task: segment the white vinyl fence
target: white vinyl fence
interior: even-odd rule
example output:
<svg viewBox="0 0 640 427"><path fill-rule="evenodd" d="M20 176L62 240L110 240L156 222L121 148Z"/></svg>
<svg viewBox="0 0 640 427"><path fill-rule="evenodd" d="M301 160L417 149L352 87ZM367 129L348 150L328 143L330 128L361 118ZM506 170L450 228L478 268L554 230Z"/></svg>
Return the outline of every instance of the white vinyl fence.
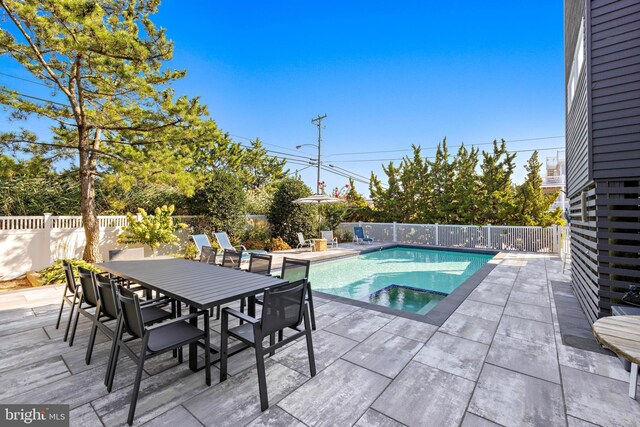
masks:
<svg viewBox="0 0 640 427"><path fill-rule="evenodd" d="M507 251L562 253L568 246L568 227L554 226L550 227L514 226L493 226L422 224L352 222L350 222L341 224L339 229L342 234L346 232L353 233L353 226L362 226L365 234L379 242L391 242L461 248L493 249Z"/></svg>
<svg viewBox="0 0 640 427"><path fill-rule="evenodd" d="M55 259L72 258L81 258L86 242L81 216L53 216L47 213L41 216L18 216L6 217L0 216L0 280L9 280L23 275L28 271L39 270L49 266ZM125 248L125 245L117 244L117 238L127 224L127 216L99 216L99 249L103 259L108 259L108 250ZM158 254L167 255L178 251L179 246L167 246L159 249ZM187 240L189 232L185 230L177 233L181 244ZM193 217L183 216L178 218L183 222L188 223ZM129 245L128 247L140 247L140 245Z"/></svg>

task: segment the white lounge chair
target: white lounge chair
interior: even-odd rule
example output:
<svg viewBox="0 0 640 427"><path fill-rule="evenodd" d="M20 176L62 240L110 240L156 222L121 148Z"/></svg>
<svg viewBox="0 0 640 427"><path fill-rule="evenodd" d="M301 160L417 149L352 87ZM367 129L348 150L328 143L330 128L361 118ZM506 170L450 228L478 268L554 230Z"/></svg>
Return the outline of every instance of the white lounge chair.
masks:
<svg viewBox="0 0 640 427"><path fill-rule="evenodd" d="M332 247L338 247L338 241L337 237L334 237L333 232L334 231L321 231L321 238L327 240L327 244Z"/></svg>
<svg viewBox="0 0 640 427"><path fill-rule="evenodd" d="M269 252L262 250L247 250L244 245L239 245L238 247L234 247L231 243L229 238L226 232L218 232L214 234L219 246L222 251L228 250L232 250L236 251L243 250L242 258L244 259L249 257L249 253L267 254Z"/></svg>
<svg viewBox="0 0 640 427"><path fill-rule="evenodd" d="M211 247L212 246L207 235L205 234L195 234L188 236L192 239L198 250L198 254L202 252L202 247L205 246Z"/></svg>
<svg viewBox="0 0 640 427"><path fill-rule="evenodd" d="M298 250L298 248L309 247L313 252L313 241L310 239L305 239L304 236L302 232L298 232L297 235L299 243L296 247Z"/></svg>

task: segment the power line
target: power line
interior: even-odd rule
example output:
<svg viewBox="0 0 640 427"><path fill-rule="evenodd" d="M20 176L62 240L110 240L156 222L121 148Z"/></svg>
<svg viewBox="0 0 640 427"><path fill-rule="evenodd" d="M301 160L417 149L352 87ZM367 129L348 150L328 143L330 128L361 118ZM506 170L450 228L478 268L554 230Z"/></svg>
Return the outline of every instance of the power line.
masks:
<svg viewBox="0 0 640 427"><path fill-rule="evenodd" d="M360 162L358 163L365 162L376 162L397 161L401 161L405 158L385 158L383 159L362 159L340 160L336 160L331 163L345 163ZM565 147L563 146L559 147L539 148L534 149L522 150L511 150L507 152L511 153L517 153L539 151L565 150ZM432 159L435 157L424 157L427 159ZM449 155L452 156L456 154L452 153Z"/></svg>
<svg viewBox="0 0 640 427"><path fill-rule="evenodd" d="M313 154L308 153L280 145L265 142L261 140L259 141L264 145L272 146L278 148L293 152L294 153L299 153L306 154L310 156ZM253 139L248 137L242 136L235 134L229 134L229 136L246 140L251 141L255 140L255 138Z"/></svg>
<svg viewBox="0 0 640 427"><path fill-rule="evenodd" d="M0 75L4 75L4 76L23 81L51 88L52 87L44 83L38 81L32 80L17 76L2 72L0 72Z"/></svg>
<svg viewBox="0 0 640 427"><path fill-rule="evenodd" d="M61 103L54 101L53 101L38 97L24 94L20 92L8 90L9 89L0 88L0 90L1 90L8 93L15 93L25 98L28 98L36 100L53 104L60 105L64 107L70 107L66 104Z"/></svg>
<svg viewBox="0 0 640 427"><path fill-rule="evenodd" d="M409 152L413 151L412 147L407 149L386 150L376 151L356 152L327 154L326 157L342 156L351 155L367 154L386 153L405 152ZM556 139L563 138L566 136L563 135L559 136L549 136L532 138L509 140L505 140L506 143L535 141ZM493 145L493 142L486 142L488 143L469 144L465 144L465 146L478 146ZM421 147L422 150L437 149L439 146L433 146L431 147ZM462 146L463 145L447 145L448 148L458 148Z"/></svg>

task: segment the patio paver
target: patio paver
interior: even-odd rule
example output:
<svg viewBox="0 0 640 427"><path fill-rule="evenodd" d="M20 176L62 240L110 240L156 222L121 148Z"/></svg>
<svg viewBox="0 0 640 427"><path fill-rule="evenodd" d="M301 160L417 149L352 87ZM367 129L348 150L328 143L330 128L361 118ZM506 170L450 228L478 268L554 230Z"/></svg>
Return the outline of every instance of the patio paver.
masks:
<svg viewBox="0 0 640 427"><path fill-rule="evenodd" d="M640 403L626 397L628 375L616 357L565 346L559 331L558 316L550 281L568 281L559 258L546 254L508 253L441 327L317 296L317 329L313 334L318 375L310 379L304 339L287 345L266 361L270 409L261 413L254 356L250 350L229 359L230 377L223 383L218 383L218 369L213 368L211 388L205 385L203 372L192 373L168 354L146 363L135 424L148 426L171 425L295 426L318 425L396 427L402 425L459 425L470 426L513 425L565 425L579 427L595 425L634 426L640 418ZM102 382L111 342L99 332L90 367L83 363L90 326L88 320L81 318L73 348L62 342L63 329L54 330L62 287L53 286L0 294L0 399L3 403L38 402L71 404L71 426L122 425L126 420L134 366L124 355L119 363L114 391L108 395ZM219 321L212 321L212 342L219 340Z"/></svg>

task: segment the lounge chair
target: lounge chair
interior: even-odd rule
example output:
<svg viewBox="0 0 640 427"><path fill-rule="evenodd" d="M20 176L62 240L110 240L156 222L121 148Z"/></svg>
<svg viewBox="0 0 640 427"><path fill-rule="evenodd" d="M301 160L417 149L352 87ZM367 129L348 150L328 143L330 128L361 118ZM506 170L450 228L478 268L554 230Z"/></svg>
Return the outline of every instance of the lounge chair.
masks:
<svg viewBox="0 0 640 427"><path fill-rule="evenodd" d="M373 240L370 236L365 236L363 227L354 227L354 242L360 244L366 243L370 244L374 241Z"/></svg>
<svg viewBox="0 0 640 427"><path fill-rule="evenodd" d="M305 239L303 233L298 231L297 235L299 243L296 247L296 249L307 247L309 247L313 252L313 241L310 239Z"/></svg>
<svg viewBox="0 0 640 427"><path fill-rule="evenodd" d="M197 248L199 255L202 251L203 246L211 247L212 246L207 235L205 234L195 234L189 236L193 241Z"/></svg>
<svg viewBox="0 0 640 427"><path fill-rule="evenodd" d="M338 241L337 237L334 237L333 232L334 231L321 231L321 238L327 240L327 244L332 247L338 247Z"/></svg>
<svg viewBox="0 0 640 427"><path fill-rule="evenodd" d="M269 252L262 250L248 250L242 245L235 247L232 245L226 232L218 232L214 234L219 246L222 251L230 250L237 251L242 251L243 259L248 259L250 253L266 254Z"/></svg>

